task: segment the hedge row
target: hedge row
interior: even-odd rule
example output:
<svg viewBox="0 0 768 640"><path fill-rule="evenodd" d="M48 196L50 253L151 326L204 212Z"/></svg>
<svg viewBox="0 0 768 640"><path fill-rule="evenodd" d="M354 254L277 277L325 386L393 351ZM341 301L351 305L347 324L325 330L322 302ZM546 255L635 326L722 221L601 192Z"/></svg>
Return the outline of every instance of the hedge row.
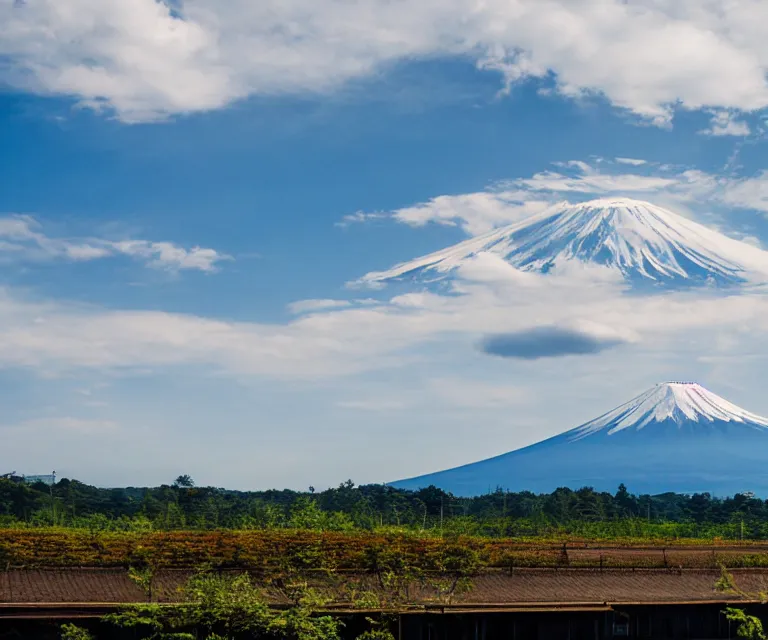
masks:
<svg viewBox="0 0 768 640"><path fill-rule="evenodd" d="M0 569L7 567L125 566L194 567L205 565L269 570L289 566L306 570L371 571L394 562L427 570L440 569L463 554L470 553L477 566L502 568L571 566L577 567L657 567L768 566L768 546L752 543L727 545L677 540L666 545L627 540L596 544L585 540L571 541L496 539L473 537L444 538L409 534L339 533L296 530L264 531L243 531L123 533L90 532L79 530L53 529L46 530L10 529L0 531Z"/></svg>

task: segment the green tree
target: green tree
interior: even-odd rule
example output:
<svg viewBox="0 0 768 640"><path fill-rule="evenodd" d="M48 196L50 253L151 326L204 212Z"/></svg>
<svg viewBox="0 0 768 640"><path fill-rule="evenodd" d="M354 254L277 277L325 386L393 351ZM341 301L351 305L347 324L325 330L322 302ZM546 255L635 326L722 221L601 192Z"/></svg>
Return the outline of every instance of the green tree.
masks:
<svg viewBox="0 0 768 640"><path fill-rule="evenodd" d="M258 586L252 583L248 574L224 575L202 570L188 582L183 591L185 603L175 606L161 606L153 604L131 606L118 613L105 616L104 621L123 628L141 629L149 640L194 640L193 630L202 628L208 640L230 640L240 637L274 637L283 640L339 640L340 621L330 616L315 615L322 602L310 589L295 597L294 606L284 610L270 608Z"/></svg>
<svg viewBox="0 0 768 640"><path fill-rule="evenodd" d="M439 594L450 605L455 595L471 590L473 584L471 579L483 568L484 564L479 555L476 551L464 545L449 545L439 551L435 559L434 569L438 572L440 577L432 580L432 584L437 590Z"/></svg>
<svg viewBox="0 0 768 640"><path fill-rule="evenodd" d="M299 529L322 530L325 522L325 514L320 508L315 500L302 496L296 500L291 508L290 514L289 527Z"/></svg>
<svg viewBox="0 0 768 640"><path fill-rule="evenodd" d="M94 637L88 630L70 623L66 623L61 626L61 640L94 640Z"/></svg>
<svg viewBox="0 0 768 640"><path fill-rule="evenodd" d="M736 623L736 632L737 636L746 640L766 640L766 636L763 629L762 623L758 617L747 614L743 609L729 607L724 610L725 617L731 622Z"/></svg>
<svg viewBox="0 0 768 640"><path fill-rule="evenodd" d="M195 486L194 482L190 475L184 474L177 477L174 482L172 486L183 488L191 488Z"/></svg>

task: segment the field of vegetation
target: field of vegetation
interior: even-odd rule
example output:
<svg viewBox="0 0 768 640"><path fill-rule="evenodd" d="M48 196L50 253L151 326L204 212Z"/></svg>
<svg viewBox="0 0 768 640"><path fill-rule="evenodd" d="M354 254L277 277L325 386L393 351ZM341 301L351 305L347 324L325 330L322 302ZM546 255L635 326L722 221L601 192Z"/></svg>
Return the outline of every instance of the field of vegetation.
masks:
<svg viewBox="0 0 768 640"><path fill-rule="evenodd" d="M278 490L247 492L196 486L189 476L181 476L171 484L150 488L124 488L102 489L64 478L51 487L41 483L33 485L0 478L0 528L62 528L92 531L141 533L186 530L278 531L288 529L333 532L410 532L425 536L462 536L500 538L533 538L559 541L572 539L668 541L677 539L722 540L768 540L768 502L743 493L727 498L714 498L708 494L636 496L621 485L614 494L583 488L576 490L562 488L550 494L497 491L474 498L459 498L432 487L415 492L403 491L380 485L356 486L350 481L322 492Z"/></svg>
<svg viewBox="0 0 768 640"><path fill-rule="evenodd" d="M576 567L665 567L768 566L768 518L768 503L746 494L718 500L707 494L634 496L622 485L615 494L563 489L544 495L498 491L472 499L460 499L432 487L414 493L377 485L356 487L351 481L322 492L265 491L243 492L196 487L189 476L181 476L172 484L154 488L99 489L65 478L52 487L0 479L0 562L5 566L189 566L243 567L265 570L289 563L304 570L371 571L385 558L400 557L402 562L431 572L467 559L477 566L495 568L571 566Z"/></svg>
<svg viewBox="0 0 768 640"><path fill-rule="evenodd" d="M134 567L138 566L243 568L269 572L289 567L298 571L373 572L383 564L395 562L429 572L439 572L468 562L475 568L505 569L541 567L662 568L768 567L768 545L753 541L702 540L698 539L654 540L623 538L610 541L570 539L566 541L543 538L507 538L422 534L415 532L324 532L307 530L253 531L230 531L116 532L55 528L0 530L0 564L6 567Z"/></svg>

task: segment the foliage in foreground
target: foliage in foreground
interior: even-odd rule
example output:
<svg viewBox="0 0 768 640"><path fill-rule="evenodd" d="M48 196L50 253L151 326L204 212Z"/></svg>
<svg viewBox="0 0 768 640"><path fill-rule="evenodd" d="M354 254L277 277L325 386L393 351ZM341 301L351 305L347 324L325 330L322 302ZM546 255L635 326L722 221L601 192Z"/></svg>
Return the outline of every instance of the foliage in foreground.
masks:
<svg viewBox="0 0 768 640"><path fill-rule="evenodd" d="M728 621L736 624L736 635L747 640L767 640L763 628L761 620L755 616L747 614L743 609L728 607L723 611ZM737 583L734 577L725 567L721 567L721 575L715 583L715 590L724 593L734 594L749 600L759 600L764 603L768 600L768 593L763 592L755 593L744 591Z"/></svg>
<svg viewBox="0 0 768 640"><path fill-rule="evenodd" d="M292 605L284 609L276 609L268 606L261 588L253 583L247 573L230 576L203 571L189 580L182 590L184 604L165 606L154 604L130 606L117 613L105 616L102 621L114 627L134 630L134 636L148 640L194 640L199 637L208 640L234 640L240 638L259 638L279 640L338 640L343 623L338 617L316 613L327 602L316 591L299 582L286 587L285 593L291 596ZM393 635L380 620L368 619L370 628L359 636L359 640L394 640ZM62 625L62 640L88 640L94 638L86 630L70 625Z"/></svg>
<svg viewBox="0 0 768 640"><path fill-rule="evenodd" d="M94 640L94 636L87 630L70 623L66 623L61 626L61 640Z"/></svg>
<svg viewBox="0 0 768 640"><path fill-rule="evenodd" d="M766 640L766 636L764 632L761 620L755 616L747 614L744 610L736 608L729 607L725 609L724 614L729 621L735 623L737 636L746 640Z"/></svg>

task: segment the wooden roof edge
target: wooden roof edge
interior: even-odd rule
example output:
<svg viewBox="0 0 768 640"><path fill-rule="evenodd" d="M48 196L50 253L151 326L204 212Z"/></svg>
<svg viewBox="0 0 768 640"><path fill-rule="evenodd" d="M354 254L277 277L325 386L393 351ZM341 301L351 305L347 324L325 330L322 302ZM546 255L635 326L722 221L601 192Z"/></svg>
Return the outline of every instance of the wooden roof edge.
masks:
<svg viewBox="0 0 768 640"><path fill-rule="evenodd" d="M724 598L691 600L667 600L645 601L619 601L605 603L612 607L631 606L652 606L675 605L707 605L718 604L725 605L740 604L744 605L751 604L765 604L764 600L758 599L733 597L729 599Z"/></svg>
<svg viewBox="0 0 768 640"><path fill-rule="evenodd" d="M360 608L350 607L348 603L331 604L318 609L319 613L325 612L332 613L419 613L483 611L488 612L496 611L573 610L607 610L624 606L643 606L731 604L735 602L742 604L765 604L761 599L711 598L709 599L651 600L635 601L537 601L494 603L446 603L428 602L403 604L402 606L374 608L370 607ZM46 611L55 610L76 612L81 611L110 611L128 607L152 605L170 608L190 604L183 602L138 602L0 602L0 617L4 617L5 611ZM291 604L279 603L269 603L272 608L288 608Z"/></svg>
<svg viewBox="0 0 768 640"><path fill-rule="evenodd" d="M406 605L394 608L390 607L375 609L371 608L359 609L344 607L324 607L317 610L317 614L354 615L395 614L400 615L428 614L433 615L480 613L509 613L573 611L611 611L612 607L604 603L521 603L513 604L484 606L480 605ZM0 619L16 619L49 618L67 619L72 618L100 618L105 615L131 605L112 603L30 603L11 606L0 606ZM163 606L176 606L170 603ZM136 603L140 605L147 603Z"/></svg>

